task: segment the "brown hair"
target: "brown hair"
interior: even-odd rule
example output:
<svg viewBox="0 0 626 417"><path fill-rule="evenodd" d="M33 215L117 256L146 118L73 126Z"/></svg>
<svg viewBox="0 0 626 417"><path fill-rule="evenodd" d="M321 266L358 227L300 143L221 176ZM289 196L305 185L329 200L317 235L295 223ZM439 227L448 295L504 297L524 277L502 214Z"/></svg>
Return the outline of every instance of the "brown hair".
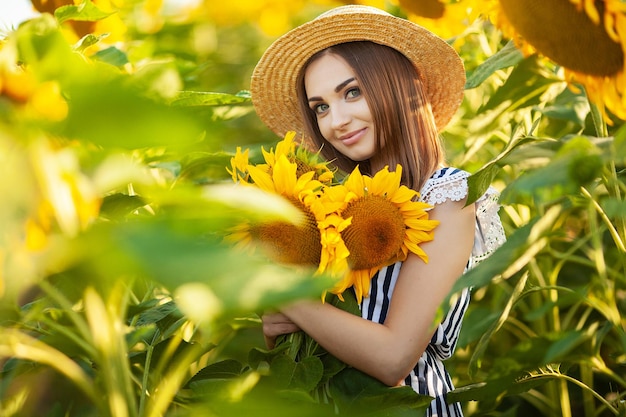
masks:
<svg viewBox="0 0 626 417"><path fill-rule="evenodd" d="M316 148L321 150L321 154L344 172L351 172L358 164L362 172L371 175L370 163L374 157L379 162L376 166L388 165L390 170L395 170L396 164L400 164L403 168L402 183L418 191L427 179L443 161L444 155L431 109L418 72L409 59L395 49L368 41L357 41L334 45L312 56L299 74L297 93L307 133ZM315 113L309 107L304 86L304 74L308 65L325 54L332 54L342 57L354 71L358 82L371 111L378 139L376 155L369 161L355 162L328 145L319 130Z"/></svg>

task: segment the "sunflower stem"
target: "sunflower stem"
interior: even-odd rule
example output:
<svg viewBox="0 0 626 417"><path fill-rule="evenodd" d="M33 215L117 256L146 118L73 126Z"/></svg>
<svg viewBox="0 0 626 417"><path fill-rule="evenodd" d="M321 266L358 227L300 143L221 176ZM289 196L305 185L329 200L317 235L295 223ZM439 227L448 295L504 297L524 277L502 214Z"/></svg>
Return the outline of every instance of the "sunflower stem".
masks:
<svg viewBox="0 0 626 417"><path fill-rule="evenodd" d="M608 130L607 125L601 112L599 107L595 103L590 100L587 94L587 98L590 108L590 110L595 130L598 137L608 137Z"/></svg>

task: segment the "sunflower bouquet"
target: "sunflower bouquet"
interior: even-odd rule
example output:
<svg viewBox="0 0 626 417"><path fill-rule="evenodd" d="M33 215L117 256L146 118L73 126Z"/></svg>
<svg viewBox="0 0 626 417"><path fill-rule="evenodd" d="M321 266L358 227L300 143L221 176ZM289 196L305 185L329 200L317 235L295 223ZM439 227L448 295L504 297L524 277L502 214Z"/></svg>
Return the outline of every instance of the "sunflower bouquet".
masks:
<svg viewBox="0 0 626 417"><path fill-rule="evenodd" d="M359 303L367 296L371 278L380 268L406 259L410 251L427 262L428 257L419 244L432 240L437 221L428 218L429 204L417 201L419 193L401 184L402 167L398 165L393 172L387 166L372 177L362 174L358 167L339 182L335 174L319 156L295 144L295 132L290 132L277 144L276 149L262 150L265 164L249 164L249 151L238 148L228 171L235 182L244 186L252 186L284 197L300 211L303 220L295 224L277 220L239 224L227 238L240 246L263 250L270 259L279 263L315 267L318 274L327 273L336 278L336 284L327 290L342 299L345 291L352 287Z"/></svg>
<svg viewBox="0 0 626 417"><path fill-rule="evenodd" d="M402 168L398 165L393 172L386 167L372 176L363 175L358 167L341 179L317 153L311 152L295 143L295 132L289 132L276 146L268 151L262 149L264 164L250 164L248 150L237 149L228 170L234 182L242 186L257 187L266 192L280 195L291 203L301 214L301 220L294 223L276 220L246 222L237 226L228 237L235 245L261 251L271 260L283 264L314 268L316 274L326 274L334 278L334 285L321 295L323 300L352 313L360 316L360 303L368 294L371 279L380 268L404 260L411 251L427 263L428 257L419 244L432 240L437 221L428 218L428 210L431 206L417 200L419 193L401 184ZM295 387L306 391L316 399L326 402L333 396L328 391L330 378L337 376L347 366L331 356L306 334L301 332L283 337L272 352L271 369L285 369L285 374L294 374L296 366L305 369L307 375L318 374L313 383Z"/></svg>

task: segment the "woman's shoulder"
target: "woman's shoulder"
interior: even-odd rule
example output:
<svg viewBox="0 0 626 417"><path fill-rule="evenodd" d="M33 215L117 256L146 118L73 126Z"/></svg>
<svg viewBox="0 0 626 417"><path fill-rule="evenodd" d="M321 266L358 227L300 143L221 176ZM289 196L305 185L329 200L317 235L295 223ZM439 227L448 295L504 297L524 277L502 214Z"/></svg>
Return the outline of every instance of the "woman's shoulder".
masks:
<svg viewBox="0 0 626 417"><path fill-rule="evenodd" d="M475 230L475 241L469 266L472 267L488 257L507 240L498 212L500 207L499 200L499 193L494 187L490 186L475 202L475 209L477 226ZM471 174L466 171L452 167L445 167L437 170L426 182L422 188L420 195L420 200L432 205L442 204L448 201L459 201L467 197L469 188L468 183L468 178Z"/></svg>
<svg viewBox="0 0 626 417"><path fill-rule="evenodd" d="M420 200L432 205L441 204L449 200L454 201L459 201L465 198L468 194L468 185L467 178L471 175L468 172L454 167L442 167L435 171L425 183L420 191Z"/></svg>

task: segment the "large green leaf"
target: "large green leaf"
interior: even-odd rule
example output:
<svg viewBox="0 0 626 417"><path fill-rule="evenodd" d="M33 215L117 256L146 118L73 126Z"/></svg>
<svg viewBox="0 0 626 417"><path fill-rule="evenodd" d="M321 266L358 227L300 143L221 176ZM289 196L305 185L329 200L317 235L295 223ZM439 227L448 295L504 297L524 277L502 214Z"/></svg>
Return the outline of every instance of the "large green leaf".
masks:
<svg viewBox="0 0 626 417"><path fill-rule="evenodd" d="M509 41L505 46L482 63L469 74L466 81L465 89L470 89L478 87L484 81L494 73L499 70L506 68L512 67L519 63L523 58L523 54L515 46L513 41Z"/></svg>
<svg viewBox="0 0 626 417"><path fill-rule="evenodd" d="M421 415L432 401L433 397L417 394L410 386L389 387L372 377L353 368L347 368L330 380L330 393L342 415L396 416Z"/></svg>
<svg viewBox="0 0 626 417"><path fill-rule="evenodd" d="M116 193L107 196L103 199L100 211L100 215L105 218L113 220L114 219L122 219L130 215L139 208L145 206L147 202L142 197L135 195L129 195L120 193Z"/></svg>
<svg viewBox="0 0 626 417"><path fill-rule="evenodd" d="M218 106L240 104L251 104L250 92L243 91L235 95L231 94L210 92L190 91L181 91L176 95L171 104L175 106Z"/></svg>
<svg viewBox="0 0 626 417"><path fill-rule="evenodd" d="M538 56L534 55L525 59L518 64L511 73L504 84L489 98L486 104L479 109L478 113L486 112L500 107L503 105L510 111L533 105L539 104L541 97L553 83L563 82L556 77L545 67Z"/></svg>
<svg viewBox="0 0 626 417"><path fill-rule="evenodd" d="M26 64L42 79L50 79L62 81L76 77L78 73L88 66L79 55L75 53L65 39L57 22L51 15L45 13L21 25L15 35L20 60Z"/></svg>
<svg viewBox="0 0 626 417"><path fill-rule="evenodd" d="M616 163L620 164L623 167L626 163L626 125L622 125L618 130L615 135L614 144Z"/></svg>
<svg viewBox="0 0 626 417"><path fill-rule="evenodd" d="M100 9L89 0L83 0L79 5L67 5L59 7L55 10L54 15L59 22L62 23L68 20L85 21L99 21L116 13L114 12L105 12Z"/></svg>
<svg viewBox="0 0 626 417"><path fill-rule="evenodd" d="M315 356L308 356L297 362L292 359L287 355L279 355L271 362L271 374L277 385L283 389L296 390L301 390L305 392L309 392L316 388L322 378L324 370L321 360Z"/></svg>
<svg viewBox="0 0 626 417"><path fill-rule="evenodd" d="M205 293L213 294L208 301L219 302L216 313L229 315L253 312L281 304L295 298L318 297L323 291L331 286L332 281L323 276L313 277L313 271L297 271L291 268L274 265L261 258L244 254L222 243L220 239L210 237L210 229L203 233L191 224L186 226L159 221L153 222L118 224L105 224L92 230L71 243L71 249L56 260L59 266L65 264L65 269L75 265L74 273L80 273L83 268L92 269L93 279L114 280L121 276L141 276L156 281L173 292L188 284L198 284L198 289L205 288L198 295ZM83 281L88 284L90 278Z"/></svg>
<svg viewBox="0 0 626 417"><path fill-rule="evenodd" d="M522 199L530 197L551 201L564 196L576 194L580 186L587 184L601 176L604 159L611 158L607 153L603 157L602 150L596 143L606 149L606 141L600 141L584 136L574 136L550 145L552 149L548 149L540 143L528 145L536 151L541 150L546 151L542 166L526 172L509 185L502 193L502 199L503 203L512 202L511 198ZM527 147L521 151L528 151Z"/></svg>
<svg viewBox="0 0 626 417"><path fill-rule="evenodd" d="M319 404L315 402L306 394L301 391L287 390L279 390L273 385L265 383L268 379L263 379L239 399L226 399L222 396L213 395L198 399L186 407L186 411L181 414L176 413L185 417L206 417L207 415L224 416L285 417L336 417L335 410L327 404Z"/></svg>
<svg viewBox="0 0 626 417"><path fill-rule="evenodd" d="M505 150L503 151L495 158L469 177L468 178L468 183L469 189L466 204L467 206L477 201L488 189L501 169L501 167L506 161L507 156L519 147L535 141L537 140L530 137L521 137L510 142Z"/></svg>
<svg viewBox="0 0 626 417"><path fill-rule="evenodd" d="M129 63L127 55L116 47L113 46L100 50L92 55L92 58L98 60L116 67L121 67Z"/></svg>
<svg viewBox="0 0 626 417"><path fill-rule="evenodd" d="M111 149L135 149L166 146L179 147L200 141L202 137L202 130L195 119L182 111L147 97L133 85L133 78L115 75L104 70L99 77L97 72L74 82L68 86L67 91L69 97L70 109L63 131L66 136L78 139Z"/></svg>

